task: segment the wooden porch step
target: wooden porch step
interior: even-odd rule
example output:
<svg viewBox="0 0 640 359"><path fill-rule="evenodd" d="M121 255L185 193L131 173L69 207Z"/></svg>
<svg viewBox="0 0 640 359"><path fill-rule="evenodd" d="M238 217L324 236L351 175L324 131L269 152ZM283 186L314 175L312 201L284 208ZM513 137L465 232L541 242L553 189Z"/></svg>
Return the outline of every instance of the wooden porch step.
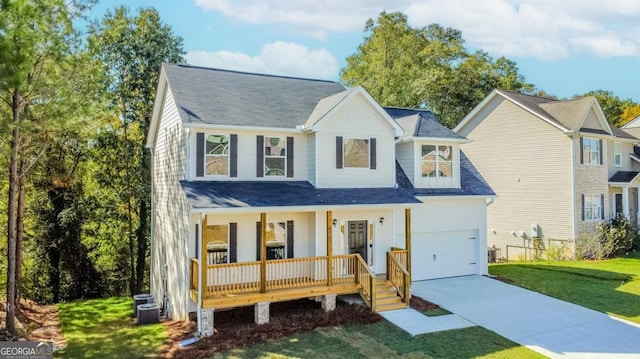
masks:
<svg viewBox="0 0 640 359"><path fill-rule="evenodd" d="M407 307L406 303L402 302L402 300L393 286L390 281L386 280L378 280L376 283L376 306L375 311L378 312L398 309L402 309Z"/></svg>

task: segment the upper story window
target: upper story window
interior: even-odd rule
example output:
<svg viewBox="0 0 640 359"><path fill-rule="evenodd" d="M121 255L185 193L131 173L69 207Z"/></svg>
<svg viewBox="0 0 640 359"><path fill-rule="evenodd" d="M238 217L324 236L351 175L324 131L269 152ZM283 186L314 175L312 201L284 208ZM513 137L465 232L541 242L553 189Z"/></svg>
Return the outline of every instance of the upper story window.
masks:
<svg viewBox="0 0 640 359"><path fill-rule="evenodd" d="M453 170L453 150L452 146L446 145L422 145L421 162L421 167L422 177L451 177L454 175Z"/></svg>
<svg viewBox="0 0 640 359"><path fill-rule="evenodd" d="M205 175L228 175L229 167L229 137L226 135L209 134L206 138L205 145Z"/></svg>
<svg viewBox="0 0 640 359"><path fill-rule="evenodd" d="M582 163L586 164L597 165L601 164L601 140L597 139L584 137L582 140Z"/></svg>
<svg viewBox="0 0 640 359"><path fill-rule="evenodd" d="M264 137L264 176L285 176L287 172L286 169L286 158L287 147L286 138L276 137Z"/></svg>
<svg viewBox="0 0 640 359"><path fill-rule="evenodd" d="M344 144L344 168L369 168L370 153L369 150L369 139L345 139Z"/></svg>
<svg viewBox="0 0 640 359"><path fill-rule="evenodd" d="M621 161L622 157L621 150L621 143L619 142L614 142L614 166L619 167L621 167Z"/></svg>

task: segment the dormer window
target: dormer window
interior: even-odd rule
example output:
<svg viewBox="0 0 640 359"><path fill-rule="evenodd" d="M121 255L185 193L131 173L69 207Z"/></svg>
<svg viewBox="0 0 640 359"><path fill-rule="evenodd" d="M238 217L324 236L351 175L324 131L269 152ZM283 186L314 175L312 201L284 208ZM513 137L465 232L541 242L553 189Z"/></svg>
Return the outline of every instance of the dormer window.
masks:
<svg viewBox="0 0 640 359"><path fill-rule="evenodd" d="M421 166L422 177L433 177L437 178L448 177L453 177L453 151L452 146L444 145L422 145Z"/></svg>

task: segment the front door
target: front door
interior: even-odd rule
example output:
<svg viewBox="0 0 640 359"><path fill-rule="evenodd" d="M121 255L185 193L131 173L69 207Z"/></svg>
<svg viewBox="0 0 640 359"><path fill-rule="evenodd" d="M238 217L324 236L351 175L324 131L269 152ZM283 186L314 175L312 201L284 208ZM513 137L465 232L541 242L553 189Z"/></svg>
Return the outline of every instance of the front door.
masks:
<svg viewBox="0 0 640 359"><path fill-rule="evenodd" d="M615 215L621 214L623 213L622 194L620 193L616 193L615 196Z"/></svg>
<svg viewBox="0 0 640 359"><path fill-rule="evenodd" d="M349 254L358 253L363 258L365 262L368 262L367 257L367 221L348 221L348 234Z"/></svg>

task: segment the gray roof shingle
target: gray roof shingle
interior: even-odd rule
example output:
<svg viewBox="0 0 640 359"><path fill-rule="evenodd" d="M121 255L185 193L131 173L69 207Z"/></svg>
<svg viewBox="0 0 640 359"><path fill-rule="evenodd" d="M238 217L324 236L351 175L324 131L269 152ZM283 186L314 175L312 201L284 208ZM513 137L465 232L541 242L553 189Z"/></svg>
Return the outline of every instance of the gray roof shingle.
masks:
<svg viewBox="0 0 640 359"><path fill-rule="evenodd" d="M396 162L396 180L400 188L404 188L408 192L416 196L494 196L495 193L466 156L461 150L460 152L460 166L461 188L415 188L408 178L398 162Z"/></svg>
<svg viewBox="0 0 640 359"><path fill-rule="evenodd" d="M505 90L497 90L500 94L520 104L533 113L550 121L560 127L570 130L584 132L603 134L608 135L607 132L599 129L579 128L583 123L583 120L586 113L591 107L591 105L594 97L590 96L573 100L567 100L561 101L553 99L523 94L516 92ZM637 139L633 135L622 130L613 125L609 125L615 137L629 139Z"/></svg>
<svg viewBox="0 0 640 359"><path fill-rule="evenodd" d="M632 181L638 176L639 172L635 171L617 171L609 178L609 182L614 183L628 183Z"/></svg>
<svg viewBox="0 0 640 359"><path fill-rule="evenodd" d="M384 107L385 111L403 128L408 136L421 137L451 139L465 140L466 138L441 125L433 113L429 110L400 108L392 107Z"/></svg>
<svg viewBox="0 0 640 359"><path fill-rule="evenodd" d="M320 100L346 90L343 86L336 82L257 74L173 64L163 64L163 70L176 103L182 121L188 123L285 128L291 128L305 123Z"/></svg>
<svg viewBox="0 0 640 359"><path fill-rule="evenodd" d="M316 189L308 182L302 181L196 181L180 181L181 185L193 209L257 207L319 206L324 205L338 206L343 205L401 204L422 203L420 201L402 188L355 188L341 189L337 188L325 189Z"/></svg>

